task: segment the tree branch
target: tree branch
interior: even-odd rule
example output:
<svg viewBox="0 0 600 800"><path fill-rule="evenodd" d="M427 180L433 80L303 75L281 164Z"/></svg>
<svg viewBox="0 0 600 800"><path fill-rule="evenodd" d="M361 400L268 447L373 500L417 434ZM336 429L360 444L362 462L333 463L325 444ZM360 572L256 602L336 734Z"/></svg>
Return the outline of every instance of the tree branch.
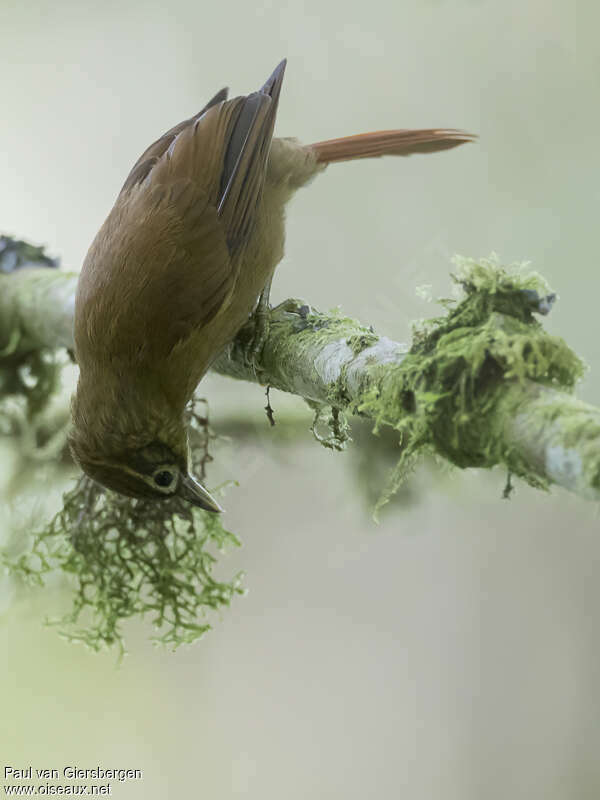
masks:
<svg viewBox="0 0 600 800"><path fill-rule="evenodd" d="M402 434L401 458L396 475L398 481L418 452L428 448L460 467L489 467L500 463L539 488L553 482L590 499L600 499L600 410L574 398L570 391L583 372L581 362L562 340L547 335L532 313L547 313L554 298L539 275L520 275L489 261L480 262L460 261L456 279L465 292L461 301L448 308L447 315L416 328L411 348L378 335L358 322L335 313L321 314L301 301L289 300L271 311L268 337L255 371L245 360L245 347L252 333L247 326L213 366L214 371L234 378L263 383L344 412L371 418L376 427L389 424ZM28 268L0 275L0 366L41 348L72 347L72 321L77 275L47 268Z"/></svg>

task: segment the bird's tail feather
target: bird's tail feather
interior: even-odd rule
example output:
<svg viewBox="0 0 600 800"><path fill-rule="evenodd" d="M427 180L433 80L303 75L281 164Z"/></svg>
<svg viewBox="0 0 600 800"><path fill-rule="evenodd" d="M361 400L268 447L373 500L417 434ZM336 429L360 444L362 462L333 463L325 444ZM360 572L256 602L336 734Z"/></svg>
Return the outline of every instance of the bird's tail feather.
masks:
<svg viewBox="0 0 600 800"><path fill-rule="evenodd" d="M309 146L316 154L317 162L326 163L392 155L405 156L415 153L430 153L455 147L476 140L476 136L461 130L451 129L422 129L420 130L396 130L378 131L318 142Z"/></svg>

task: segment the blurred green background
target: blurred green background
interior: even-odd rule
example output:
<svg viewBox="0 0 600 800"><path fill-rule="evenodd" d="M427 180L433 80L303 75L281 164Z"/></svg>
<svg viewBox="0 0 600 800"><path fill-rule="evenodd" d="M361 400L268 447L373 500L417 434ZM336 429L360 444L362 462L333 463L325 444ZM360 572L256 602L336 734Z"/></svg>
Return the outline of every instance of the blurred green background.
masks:
<svg viewBox="0 0 600 800"><path fill-rule="evenodd" d="M0 595L0 759L13 766L141 768L144 780L112 785L117 799L191 797L272 799L396 797L429 800L596 798L600 795L600 583L597 579L600 551L596 507L556 489L549 496L519 484L512 502L501 501L504 473L422 471L376 527L357 479L357 453L331 454L302 434L294 446L271 442L261 389L211 377L203 384L218 432L239 416L253 419L260 434L236 438L219 448L214 477L240 480L225 498L227 526L243 538L244 548L222 559L219 569L228 575L244 568L249 593L215 621L215 630L198 645L172 654L152 647L147 624L127 627L129 655L118 670L112 654L96 655L60 639L40 621L65 600L57 589L27 593L4 581ZM600 344L597 329L600 76L597 3L565 0L402 0L214 3L190 2L0 0L0 89L3 123L0 133L0 230L48 245L67 268L77 269L133 161L155 137L199 108L223 84L236 94L256 89L283 56L289 60L276 131L307 142L380 128L448 126L479 132L479 144L436 155L335 165L294 200L289 214L287 254L275 278L273 300L299 295L324 310L336 305L394 339L407 340L410 320L436 313L414 290L431 283L433 296L448 295L452 254L531 261L559 293L560 301L546 322L592 366L579 395L600 403ZM2 506L2 536L57 507L61 483L39 473L20 499ZM18 456L3 442L0 451L1 481L6 485ZM273 393L275 412L306 415L302 404Z"/></svg>

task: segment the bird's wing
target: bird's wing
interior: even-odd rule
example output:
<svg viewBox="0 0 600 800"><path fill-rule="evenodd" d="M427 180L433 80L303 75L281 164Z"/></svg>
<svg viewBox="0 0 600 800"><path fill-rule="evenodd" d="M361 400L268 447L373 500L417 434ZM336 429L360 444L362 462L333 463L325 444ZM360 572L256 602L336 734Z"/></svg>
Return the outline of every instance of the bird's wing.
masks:
<svg viewBox="0 0 600 800"><path fill-rule="evenodd" d="M107 340L128 342L128 348L147 349L166 354L180 341L212 320L232 294L260 200L285 63L281 63L259 92L225 101L219 93L201 114L177 126L150 146L134 166L112 211L89 251L80 280L81 297L87 308L88 325ZM94 299L101 287L101 304Z"/></svg>
<svg viewBox="0 0 600 800"><path fill-rule="evenodd" d="M225 87L215 94L203 108L192 117L183 121L166 132L157 140L150 145L138 159L131 170L121 190L121 194L128 193L133 187L141 182L150 172L159 159L166 151L180 133L187 127L192 125L207 111L212 107L227 100L229 88Z"/></svg>
<svg viewBox="0 0 600 800"><path fill-rule="evenodd" d="M160 184L169 185L187 178L196 183L216 207L233 262L243 248L250 234L264 184L267 162L286 63L284 59L278 66L261 89L249 95L226 100L226 89L219 92L198 114L174 127L149 147L134 166L121 191L120 199L125 200L136 187L153 188Z"/></svg>
<svg viewBox="0 0 600 800"><path fill-rule="evenodd" d="M157 185L145 191L143 185L132 191L125 202L117 202L91 246L79 278L76 314L80 317L78 349L81 356L88 348L110 360L153 359L167 356L176 344L216 315L230 290L232 271L231 258L216 209L205 192L190 178Z"/></svg>
<svg viewBox="0 0 600 800"><path fill-rule="evenodd" d="M220 184L221 193L218 205L219 216L225 227L228 243L233 256L243 245L252 228L254 217L262 192L281 88L286 64L285 60L280 63L260 90L244 98L239 98L239 113L228 138Z"/></svg>

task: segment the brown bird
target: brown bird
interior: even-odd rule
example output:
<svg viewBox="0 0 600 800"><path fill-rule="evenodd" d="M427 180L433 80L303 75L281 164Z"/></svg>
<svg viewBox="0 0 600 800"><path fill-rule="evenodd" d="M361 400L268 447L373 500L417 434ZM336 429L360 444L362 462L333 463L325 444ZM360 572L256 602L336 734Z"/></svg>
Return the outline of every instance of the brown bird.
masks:
<svg viewBox="0 0 600 800"><path fill-rule="evenodd" d="M387 155L438 152L473 140L473 135L454 129L401 130L379 131L304 146L295 139L272 138L286 61L282 61L259 91L227 101L227 89L219 91L199 113L170 129L144 152L129 174L110 213L90 247L79 278L75 308L75 354L81 372L72 405L71 453L86 473L104 486L131 497L162 499L177 495L212 512L222 510L211 495L188 473L189 457L184 410L202 376L251 315L261 292L264 306L273 273L284 252L284 207L295 191L333 162Z"/></svg>

